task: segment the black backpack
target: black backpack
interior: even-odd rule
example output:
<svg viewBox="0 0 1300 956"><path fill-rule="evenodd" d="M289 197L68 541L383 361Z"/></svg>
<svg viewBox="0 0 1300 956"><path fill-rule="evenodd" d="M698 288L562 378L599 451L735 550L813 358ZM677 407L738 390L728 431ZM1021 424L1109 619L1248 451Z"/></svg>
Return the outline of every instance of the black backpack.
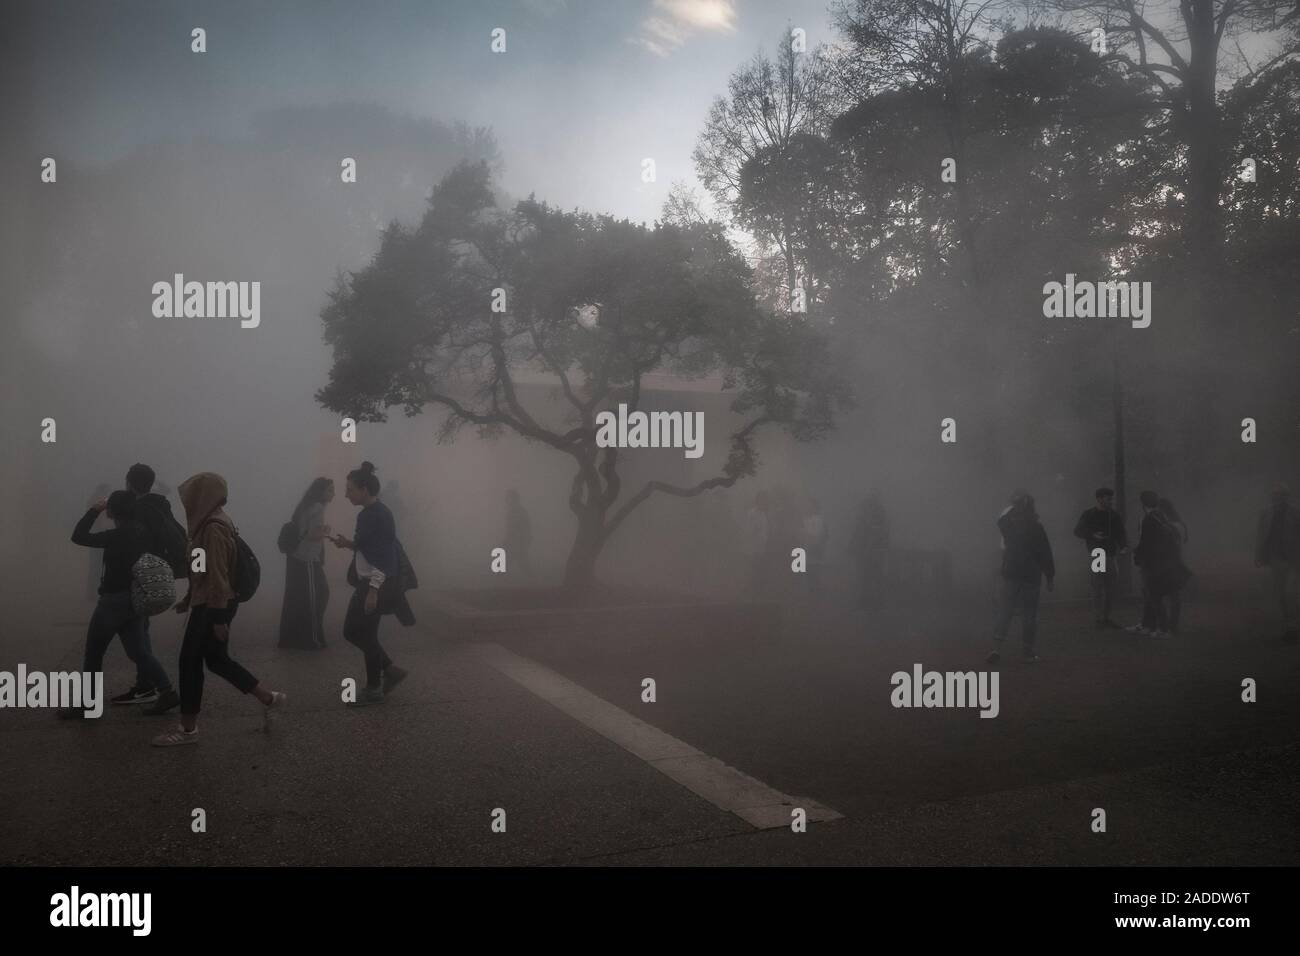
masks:
<svg viewBox="0 0 1300 956"><path fill-rule="evenodd" d="M260 564L252 550L236 530L234 531L235 549L235 559L231 580L231 584L239 603L246 603L253 597L260 583Z"/></svg>
<svg viewBox="0 0 1300 956"><path fill-rule="evenodd" d="M234 560L230 578L230 582L238 603L247 603L255 594L260 584L260 563L251 548L232 525L234 544Z"/></svg>
<svg viewBox="0 0 1300 956"><path fill-rule="evenodd" d="M302 539L296 522L292 520L282 525L277 538L277 547L280 552L286 555L293 553L298 547Z"/></svg>
<svg viewBox="0 0 1300 956"><path fill-rule="evenodd" d="M145 529L149 540L147 551L163 559L172 570L173 578L187 578L189 571L187 531L173 516L164 498L161 506L145 497L137 503L136 518Z"/></svg>

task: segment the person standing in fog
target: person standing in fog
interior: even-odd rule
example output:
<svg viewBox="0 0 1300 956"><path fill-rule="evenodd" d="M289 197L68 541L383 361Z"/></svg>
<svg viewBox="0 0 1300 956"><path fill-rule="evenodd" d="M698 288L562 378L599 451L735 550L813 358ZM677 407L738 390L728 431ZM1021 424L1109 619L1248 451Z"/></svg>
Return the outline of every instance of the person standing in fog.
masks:
<svg viewBox="0 0 1300 956"><path fill-rule="evenodd" d="M1268 567L1271 571L1275 596L1281 611L1283 626L1283 640L1291 645L1300 641L1300 513L1290 501L1289 488L1279 483L1273 490L1271 504L1260 514L1257 524L1255 564L1259 567Z"/></svg>
<svg viewBox="0 0 1300 956"><path fill-rule="evenodd" d="M1088 565L1095 627L1099 629L1119 629L1120 625L1112 620L1111 615L1118 577L1117 557L1127 550L1126 534L1122 517L1114 508L1115 492L1106 486L1095 491L1096 507L1084 510L1074 528L1074 535L1084 541L1088 554ZM1092 571L1092 551L1101 547L1105 556L1105 571Z"/></svg>
<svg viewBox="0 0 1300 956"><path fill-rule="evenodd" d="M531 555L532 533L530 517L515 489L510 489L506 495L506 513L504 543L508 562L526 578L532 575Z"/></svg>
<svg viewBox="0 0 1300 956"><path fill-rule="evenodd" d="M175 696L166 671L152 653L144 618L136 613L131 600L132 567L149 545L147 530L135 519L136 497L131 491L122 490L94 503L79 520L72 534L72 543L103 551L102 569L98 600L88 627L82 669L86 673L102 672L105 653L115 636L120 637L125 651L136 667L135 683L131 689L112 698L113 704L145 704L157 702L161 695ZM111 530L96 533L90 530L101 513L106 512L115 525ZM62 708L57 715L66 719L84 718L84 711L78 708Z"/></svg>
<svg viewBox="0 0 1300 956"><path fill-rule="evenodd" d="M269 730L272 711L283 708L287 695L265 688L256 678L228 655L230 624L239 607L233 584L237 551L234 524L224 510L228 495L226 480L213 472L195 474L180 485L178 493L186 514L186 521L191 549L203 549L205 571L190 571L188 593L176 606L177 613L189 612L180 655L180 726L153 739L153 746L168 747L198 743L197 717L200 711L204 684L204 667L231 683L242 693L254 695L264 707L264 726Z"/></svg>
<svg viewBox="0 0 1300 956"><path fill-rule="evenodd" d="M1172 502L1167 497L1160 497L1158 504L1159 512L1171 531L1170 560L1167 571L1168 579L1165 583L1165 593L1163 598L1167 633L1174 637L1179 631L1181 617L1181 592L1191 575L1183 560L1183 548L1189 539L1186 523Z"/></svg>
<svg viewBox="0 0 1300 956"><path fill-rule="evenodd" d="M882 600L885 561L890 542L890 532L888 518L878 493L872 489L861 502L850 541L850 551L858 569L859 579L859 591L858 606L863 609L877 609Z"/></svg>
<svg viewBox="0 0 1300 956"><path fill-rule="evenodd" d="M360 706L382 703L408 673L393 663L380 644L378 631L382 614L392 613L399 586L399 552L395 525L391 511L379 500L380 484L373 464L367 461L347 475L345 494L348 501L359 508L354 539L350 540L339 534L332 539L335 546L354 551L347 579L355 590L347 608L343 629L345 639L360 649L365 657L366 687L362 689L353 705Z"/></svg>
<svg viewBox="0 0 1300 956"><path fill-rule="evenodd" d="M1143 595L1143 614L1140 624L1127 629L1132 633L1163 638L1169 636L1169 625L1167 611L1167 597L1176 587L1176 568L1179 554L1178 533L1160 511L1159 497L1155 491L1141 491L1140 499L1144 512L1137 545L1134 549L1134 563L1141 571Z"/></svg>
<svg viewBox="0 0 1300 956"><path fill-rule="evenodd" d="M329 598L329 589L323 566L324 540L331 530L324 520L325 508L335 495L334 482L328 478L318 477L311 484L296 507L291 520L297 535L297 546L286 555L285 589L280 622L278 646L282 648L315 650L326 647L323 620Z"/></svg>
<svg viewBox="0 0 1300 956"><path fill-rule="evenodd" d="M1037 515L1033 496L1019 491L997 522L1003 541L999 611L994 630L994 649L987 659L988 664L998 664L1001 659L1001 648L1007 636L1013 616L1018 610L1021 614L1023 654L1025 662L1034 663L1040 661L1035 651L1037 618L1041 583L1044 578L1049 592L1054 588L1055 565L1049 539Z"/></svg>

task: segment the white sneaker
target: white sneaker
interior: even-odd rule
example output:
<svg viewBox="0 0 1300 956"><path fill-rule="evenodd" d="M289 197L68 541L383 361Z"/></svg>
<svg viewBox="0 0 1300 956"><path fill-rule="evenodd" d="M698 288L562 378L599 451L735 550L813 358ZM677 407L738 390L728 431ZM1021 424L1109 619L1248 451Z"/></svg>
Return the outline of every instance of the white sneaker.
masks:
<svg viewBox="0 0 1300 956"><path fill-rule="evenodd" d="M269 733L272 725L278 715L283 709L287 701L287 696L284 692L273 691L271 704L264 705L263 717L264 715L264 732Z"/></svg>
<svg viewBox="0 0 1300 956"><path fill-rule="evenodd" d="M1168 638L1172 636L1171 632L1160 630L1155 630L1150 632L1150 636L1154 638Z"/></svg>
<svg viewBox="0 0 1300 956"><path fill-rule="evenodd" d="M151 742L153 746L166 747L194 744L198 742L198 734L197 727L192 731L186 731L181 725L173 730L155 737Z"/></svg>
<svg viewBox="0 0 1300 956"><path fill-rule="evenodd" d="M1151 634L1154 632L1140 624L1135 624L1124 629L1129 633L1144 635Z"/></svg>

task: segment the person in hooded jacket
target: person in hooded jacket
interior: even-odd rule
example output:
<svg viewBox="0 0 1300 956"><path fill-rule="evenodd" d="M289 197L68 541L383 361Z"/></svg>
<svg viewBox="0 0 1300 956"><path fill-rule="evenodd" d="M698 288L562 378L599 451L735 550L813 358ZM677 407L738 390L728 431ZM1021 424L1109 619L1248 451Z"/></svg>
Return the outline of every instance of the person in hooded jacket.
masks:
<svg viewBox="0 0 1300 956"><path fill-rule="evenodd" d="M197 743L197 724L204 684L204 666L245 693L254 695L263 706L267 730L272 712L284 706L286 694L265 688L255 677L228 655L229 626L239 606L232 584L236 551L234 524L224 510L227 499L227 482L218 474L203 471L181 483L178 493L186 513L186 521L191 549L202 548L205 556L205 571L190 571L188 594L175 606L178 613L189 612L180 656L179 673L181 721L179 728L154 738L153 745L162 747Z"/></svg>
<svg viewBox="0 0 1300 956"><path fill-rule="evenodd" d="M1040 660L1035 652L1037 615L1041 582L1045 577L1047 590L1052 591L1054 586L1055 566L1050 542L1037 514L1033 496L1019 491L1013 494L1010 506L1002 513L997 522L1002 538L1001 586L998 616L994 628L994 648L986 661L992 665L1000 662L1002 645L1007 636L1013 616L1018 609L1022 616L1022 637L1024 660L1030 663Z"/></svg>

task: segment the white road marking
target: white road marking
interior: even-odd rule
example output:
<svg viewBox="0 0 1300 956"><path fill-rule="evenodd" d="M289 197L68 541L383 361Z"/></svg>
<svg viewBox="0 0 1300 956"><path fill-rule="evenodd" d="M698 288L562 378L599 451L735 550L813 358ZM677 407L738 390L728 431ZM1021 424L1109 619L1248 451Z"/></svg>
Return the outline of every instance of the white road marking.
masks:
<svg viewBox="0 0 1300 956"><path fill-rule="evenodd" d="M545 666L493 643L476 644L477 654L486 663L567 714L639 758L694 793L723 810L732 813L759 829L790 827L794 807L803 807L810 823L840 819L843 815L813 800L786 795L620 709Z"/></svg>

